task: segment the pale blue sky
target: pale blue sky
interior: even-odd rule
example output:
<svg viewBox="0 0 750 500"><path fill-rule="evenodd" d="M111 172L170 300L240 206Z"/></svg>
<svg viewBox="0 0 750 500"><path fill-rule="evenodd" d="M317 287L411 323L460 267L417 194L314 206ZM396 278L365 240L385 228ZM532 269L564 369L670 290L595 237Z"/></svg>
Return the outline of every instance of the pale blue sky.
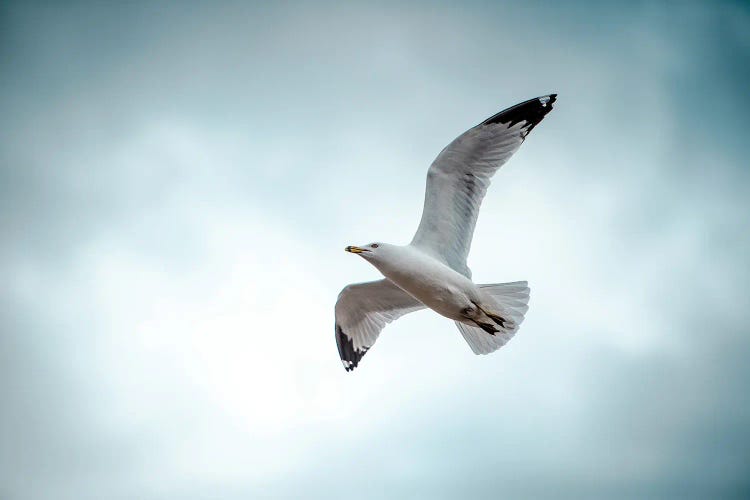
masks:
<svg viewBox="0 0 750 500"><path fill-rule="evenodd" d="M747 82L750 78L750 10L738 3L502 3L284 4L260 6L240 2L63 6L7 2L0 5L0 358L0 497L4 499L487 498L739 498L750 496L750 368L750 266ZM496 177L482 208L469 261L477 282L529 280L532 306L519 336L493 356L475 357L450 321L426 311L410 315L389 326L355 373L343 372L333 337L333 303L344 284L376 278L372 267L342 251L345 245L373 241L408 242L420 216L426 169L439 150L463 130L511 104L549 92L559 92L557 106Z"/></svg>

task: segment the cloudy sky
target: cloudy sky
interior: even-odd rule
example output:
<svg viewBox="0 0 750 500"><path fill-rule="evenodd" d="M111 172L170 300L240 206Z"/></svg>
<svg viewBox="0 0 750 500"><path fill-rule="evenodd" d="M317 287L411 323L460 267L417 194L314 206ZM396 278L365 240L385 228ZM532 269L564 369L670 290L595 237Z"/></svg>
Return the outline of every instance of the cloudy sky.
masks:
<svg viewBox="0 0 750 500"><path fill-rule="evenodd" d="M3 2L0 11L0 496L4 500L336 498L744 498L750 495L750 222L748 83L750 79L750 9L740 3L545 3L532 1L499 3L280 3L268 7L244 2L57 5ZM338 359L333 330L333 304L344 284L377 278L374 269L342 247L375 240L408 243L420 217L426 168L440 149L462 131L509 105L548 92L559 92L558 105L496 177L482 208L469 261L477 282L530 281L532 306L519 336L493 356L474 356L451 322L425 310L390 325L356 371L347 375Z"/></svg>

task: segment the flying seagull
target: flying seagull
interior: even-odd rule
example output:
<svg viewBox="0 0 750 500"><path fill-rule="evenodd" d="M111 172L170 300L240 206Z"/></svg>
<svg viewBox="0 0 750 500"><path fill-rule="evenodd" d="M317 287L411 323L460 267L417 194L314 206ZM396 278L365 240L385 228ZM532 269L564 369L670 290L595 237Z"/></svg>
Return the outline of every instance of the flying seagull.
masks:
<svg viewBox="0 0 750 500"><path fill-rule="evenodd" d="M460 332L475 354L489 354L506 344L516 333L528 309L529 289L525 281L494 284L474 284L466 262L481 202L494 174L517 150L531 131L551 110L556 98L556 93L525 101L496 114L462 134L441 151L428 170L423 214L418 228L410 244L401 246L377 242L362 246L346 246L345 251L362 256L384 275L382 280L347 285L340 293L335 308L335 335L340 357L347 372L356 368L364 355L374 344L385 325L408 313L426 308L455 321Z"/></svg>

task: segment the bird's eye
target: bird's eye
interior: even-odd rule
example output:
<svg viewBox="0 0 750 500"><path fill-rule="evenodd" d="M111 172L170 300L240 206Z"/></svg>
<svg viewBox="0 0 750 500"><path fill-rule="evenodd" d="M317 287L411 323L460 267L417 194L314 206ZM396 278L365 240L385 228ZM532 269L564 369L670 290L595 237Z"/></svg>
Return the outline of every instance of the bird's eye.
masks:
<svg viewBox="0 0 750 500"><path fill-rule="evenodd" d="M379 245L375 243L370 245L372 249L373 248L378 248L379 246Z"/></svg>

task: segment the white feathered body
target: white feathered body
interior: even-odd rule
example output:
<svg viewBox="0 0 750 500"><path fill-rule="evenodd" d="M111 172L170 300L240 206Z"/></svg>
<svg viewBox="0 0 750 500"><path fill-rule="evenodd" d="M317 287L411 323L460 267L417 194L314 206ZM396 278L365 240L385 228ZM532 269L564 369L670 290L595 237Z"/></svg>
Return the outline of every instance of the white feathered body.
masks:
<svg viewBox="0 0 750 500"><path fill-rule="evenodd" d="M372 264L387 278L407 293L431 309L444 316L451 319L472 324L467 318L465 310L473 307L474 303L486 302L484 295L472 281L426 253L410 245L403 246L387 245L382 259L371 260Z"/></svg>

